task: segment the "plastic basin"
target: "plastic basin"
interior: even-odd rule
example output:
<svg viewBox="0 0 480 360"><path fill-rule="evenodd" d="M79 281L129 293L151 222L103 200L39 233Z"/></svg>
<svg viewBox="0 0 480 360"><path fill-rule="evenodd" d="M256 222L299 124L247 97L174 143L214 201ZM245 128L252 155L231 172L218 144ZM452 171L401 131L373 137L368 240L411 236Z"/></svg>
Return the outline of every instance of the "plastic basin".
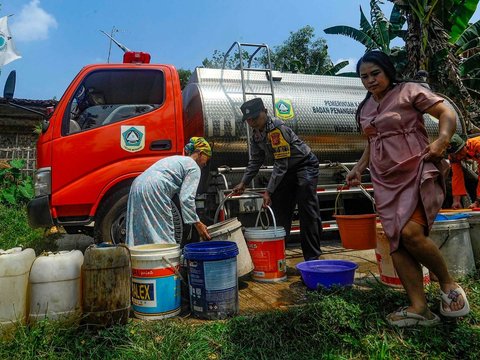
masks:
<svg viewBox="0 0 480 360"><path fill-rule="evenodd" d="M355 271L359 266L354 262L343 260L314 260L299 263L295 266L300 272L304 282L309 289L315 290L320 287L329 288L333 286L352 286L354 279Z"/></svg>

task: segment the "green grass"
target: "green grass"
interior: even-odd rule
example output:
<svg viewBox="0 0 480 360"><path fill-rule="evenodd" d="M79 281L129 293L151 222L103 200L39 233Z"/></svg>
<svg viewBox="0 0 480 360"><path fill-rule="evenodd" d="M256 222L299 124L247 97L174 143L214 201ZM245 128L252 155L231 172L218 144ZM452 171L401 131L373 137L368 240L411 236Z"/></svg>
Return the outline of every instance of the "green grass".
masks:
<svg viewBox="0 0 480 360"><path fill-rule="evenodd" d="M417 327L405 329L396 329L387 325L384 319L386 313L405 303L405 296L403 292L372 284L371 290L353 288L328 292L310 292L307 304L282 311L275 311L249 316L240 316L224 321L195 321L180 318L146 322L131 319L127 325L98 330L94 330L48 321L43 321L30 327L21 326L7 339L0 340L0 359L186 359L346 359L480 359L480 329L479 316L480 286L479 279L471 277L463 282L472 305L472 313L462 320L443 322L440 326L432 328ZM429 299L433 309L438 311L437 286L433 285L429 289Z"/></svg>
<svg viewBox="0 0 480 360"><path fill-rule="evenodd" d="M55 239L59 235L55 234L47 236L44 229L31 229L28 224L26 211L26 207L17 207L0 204L0 249L8 249L19 246L26 248L33 248L37 254L44 250L56 250Z"/></svg>
<svg viewBox="0 0 480 360"><path fill-rule="evenodd" d="M182 359L186 360L249 359L424 359L480 359L480 273L463 280L462 284L469 296L472 312L463 319L443 322L440 326L433 328L418 327L403 329L395 329L386 324L384 315L407 303L405 293L374 283L367 288L337 289L333 291L309 292L306 304L281 311L280 310L248 316L239 316L223 321L206 321L178 318L148 322L131 319L127 325L98 330L45 320L30 326L20 326L0 340L0 359L136 359ZM0 207L0 248L7 248L20 244L28 244L39 249L52 243L51 237L43 238L43 232L29 230L21 210L16 211ZM438 312L438 284L427 286L429 303L433 311ZM10 227L19 227L20 234L16 234ZM12 235L16 236L15 241L10 240Z"/></svg>

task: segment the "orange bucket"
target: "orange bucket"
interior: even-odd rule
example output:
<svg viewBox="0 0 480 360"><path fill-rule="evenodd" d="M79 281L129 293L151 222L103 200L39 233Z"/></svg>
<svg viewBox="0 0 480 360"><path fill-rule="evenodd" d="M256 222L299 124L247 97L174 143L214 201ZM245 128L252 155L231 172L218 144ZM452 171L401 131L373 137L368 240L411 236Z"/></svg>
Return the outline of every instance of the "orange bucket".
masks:
<svg viewBox="0 0 480 360"><path fill-rule="evenodd" d="M361 250L372 249L376 248L376 214L346 215L337 215L337 204L342 188L338 193L335 203L335 213L333 216L336 220L338 227L343 248ZM373 206L376 206L373 198L360 184L360 188L365 195L372 201Z"/></svg>
<svg viewBox="0 0 480 360"><path fill-rule="evenodd" d="M376 214L364 214L360 215L334 215L339 229L341 241L344 248L361 250L372 249L376 248Z"/></svg>

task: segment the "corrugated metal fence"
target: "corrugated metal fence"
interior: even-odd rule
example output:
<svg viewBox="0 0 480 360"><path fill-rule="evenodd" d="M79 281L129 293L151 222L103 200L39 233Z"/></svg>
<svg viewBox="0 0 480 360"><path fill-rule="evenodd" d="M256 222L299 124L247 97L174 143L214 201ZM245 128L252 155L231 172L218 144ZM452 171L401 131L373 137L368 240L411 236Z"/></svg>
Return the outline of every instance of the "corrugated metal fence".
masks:
<svg viewBox="0 0 480 360"><path fill-rule="evenodd" d="M36 168L36 147L12 147L10 148L0 148L0 160L5 160L9 161L15 159L23 159L26 163L24 168L22 171L28 175L33 176Z"/></svg>

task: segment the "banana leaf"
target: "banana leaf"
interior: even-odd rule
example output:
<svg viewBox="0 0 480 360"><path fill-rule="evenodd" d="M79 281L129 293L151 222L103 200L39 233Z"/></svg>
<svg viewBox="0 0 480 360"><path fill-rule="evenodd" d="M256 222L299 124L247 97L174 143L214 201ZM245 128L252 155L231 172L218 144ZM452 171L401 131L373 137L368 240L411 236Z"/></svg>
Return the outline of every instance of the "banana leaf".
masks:
<svg viewBox="0 0 480 360"><path fill-rule="evenodd" d="M455 0L456 5L454 8L449 20L452 24L450 29L446 29L450 31L450 42L455 43L462 34L469 26L469 22L475 11L480 0Z"/></svg>
<svg viewBox="0 0 480 360"><path fill-rule="evenodd" d="M375 43L370 36L363 32L359 30L349 26L345 26L341 25L342 26L335 26L324 29L324 32L327 34L342 35L350 37L364 45L368 49L372 49L376 47Z"/></svg>

